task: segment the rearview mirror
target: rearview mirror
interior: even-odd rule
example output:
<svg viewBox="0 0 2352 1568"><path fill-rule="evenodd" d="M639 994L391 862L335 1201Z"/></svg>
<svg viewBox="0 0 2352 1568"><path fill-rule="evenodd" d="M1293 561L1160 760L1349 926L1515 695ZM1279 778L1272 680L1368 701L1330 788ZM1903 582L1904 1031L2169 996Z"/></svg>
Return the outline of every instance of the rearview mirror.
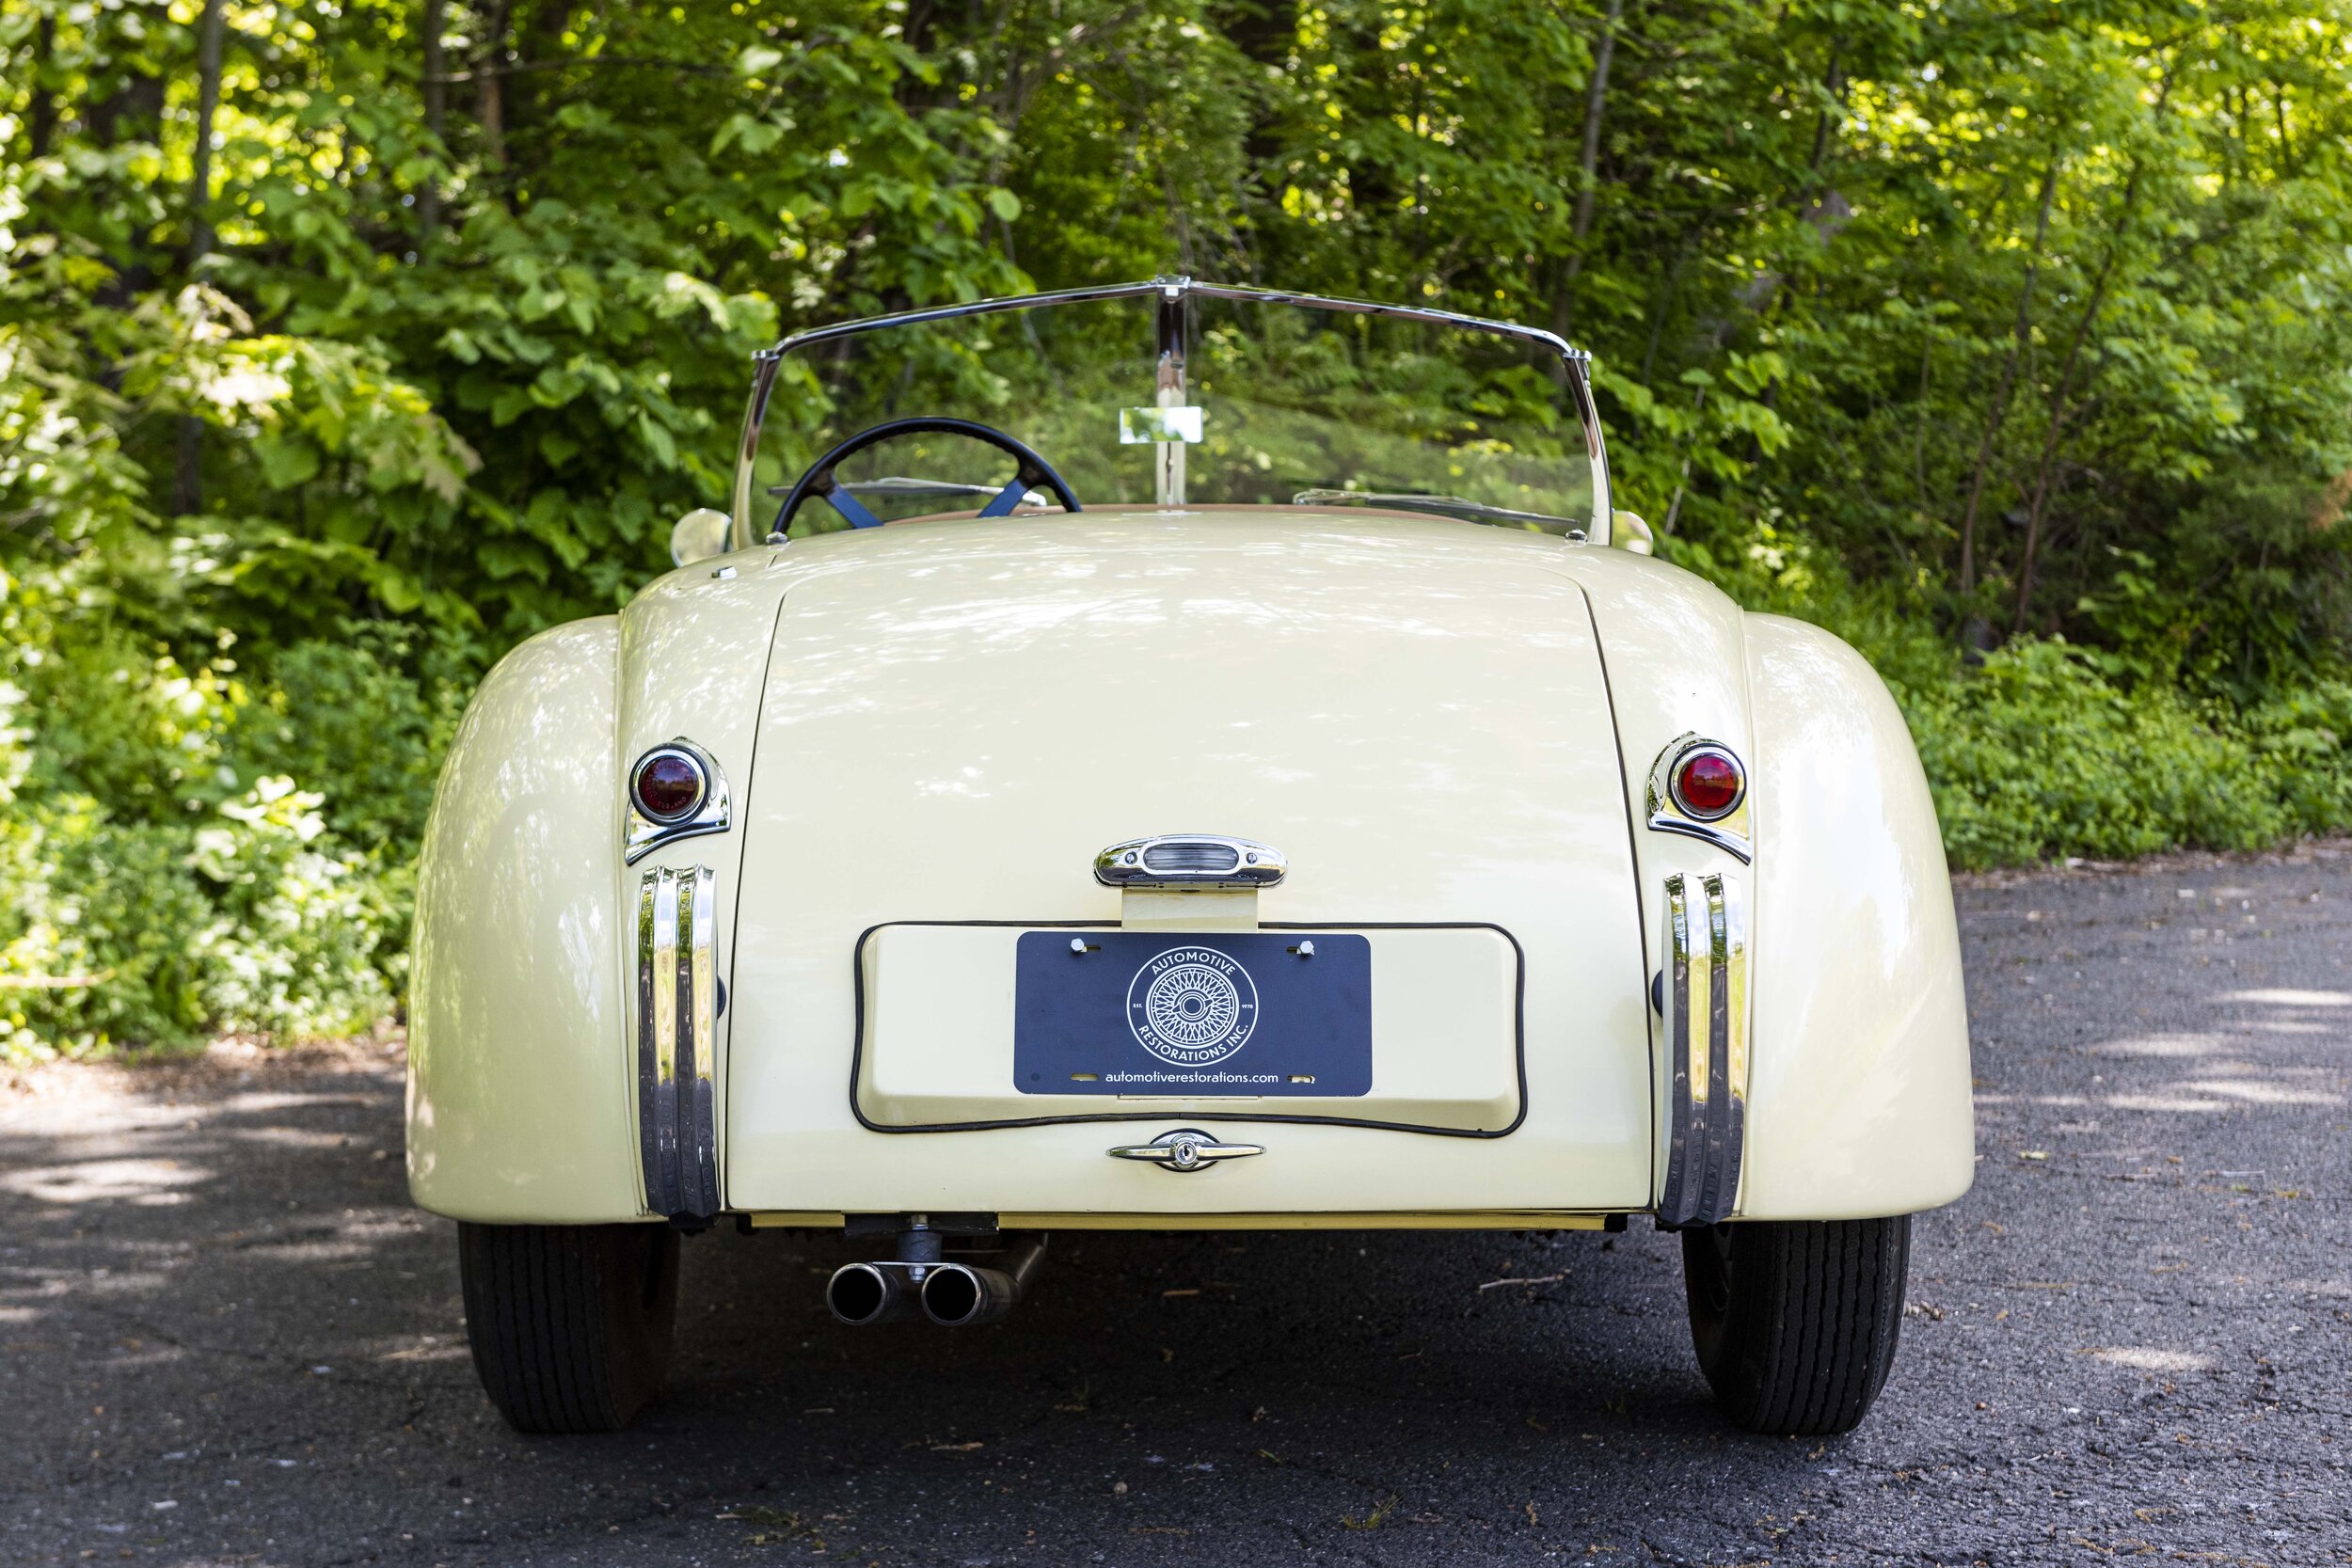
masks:
<svg viewBox="0 0 2352 1568"><path fill-rule="evenodd" d="M733 521L728 515L710 508L698 508L686 514L674 525L670 541L670 552L675 565L683 566L723 553L727 547Z"/></svg>
<svg viewBox="0 0 2352 1568"><path fill-rule="evenodd" d="M1644 518L1629 511L1617 510L1613 512L1613 544L1631 553L1646 556L1652 555L1654 550L1654 532Z"/></svg>

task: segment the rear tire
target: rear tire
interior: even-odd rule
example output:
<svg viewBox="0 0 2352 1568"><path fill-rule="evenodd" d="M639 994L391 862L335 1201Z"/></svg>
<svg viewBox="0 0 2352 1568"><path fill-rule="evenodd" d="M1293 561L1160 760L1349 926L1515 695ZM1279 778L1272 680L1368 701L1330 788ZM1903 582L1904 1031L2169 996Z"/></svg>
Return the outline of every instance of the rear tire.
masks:
<svg viewBox="0 0 2352 1568"><path fill-rule="evenodd" d="M1891 1218L1820 1222L1748 1222L1687 1230L1682 1233L1689 1313L1697 1359L1722 1410L1734 1424L1756 1433L1820 1436L1849 1432L1866 1416L1886 1378L1898 1343L1908 1262L1910 1218Z"/></svg>
<svg viewBox="0 0 2352 1568"><path fill-rule="evenodd" d="M512 1426L524 1433L568 1433L620 1431L657 1392L667 1370L675 1319L679 1243L677 1232L660 1225L508 1226L460 1223L460 1267L469 1341L478 1376L489 1399Z"/></svg>

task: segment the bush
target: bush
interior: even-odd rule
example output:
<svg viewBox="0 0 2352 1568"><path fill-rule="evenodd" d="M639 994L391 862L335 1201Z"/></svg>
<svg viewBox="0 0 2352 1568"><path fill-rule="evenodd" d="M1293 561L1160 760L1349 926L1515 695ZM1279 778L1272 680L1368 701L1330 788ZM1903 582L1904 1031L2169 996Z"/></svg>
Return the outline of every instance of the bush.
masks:
<svg viewBox="0 0 2352 1568"><path fill-rule="evenodd" d="M2120 859L2177 847L2254 850L2291 836L2352 829L2352 684L2322 675L2272 672L2273 693L2252 708L2176 684L2177 669L2052 639L2020 639L1969 665L1956 643L1922 614L1914 584L1859 585L1821 551L1764 526L1742 558L1727 562L1687 541L1665 541L1669 556L1711 578L1745 605L1818 623L1854 644L1886 681L1907 719L1935 800L1949 861L1966 870L2077 858Z"/></svg>
<svg viewBox="0 0 2352 1568"><path fill-rule="evenodd" d="M1905 709L1935 797L1947 851L1956 865L1974 867L2025 863L2069 855L2115 860L2178 847L2259 848L2301 829L2335 825L2296 811L2289 800L2289 768L2218 706L2199 709L2169 687L2146 687L2128 692L2108 682L2078 650L2055 641L2026 641L1989 656L1980 669L1942 689L1911 692Z"/></svg>
<svg viewBox="0 0 2352 1568"><path fill-rule="evenodd" d="M125 1043L178 1047L227 1029L294 1037L362 1031L392 1013L404 974L413 854L453 704L399 665L407 642L394 632L357 626L342 641L294 643L272 658L270 678L251 684L226 655L189 670L160 645L103 622L62 613L84 598L65 578L0 582L0 629L8 638L0 673L0 1058L95 1054ZM308 786L331 780L337 797Z"/></svg>
<svg viewBox="0 0 2352 1568"><path fill-rule="evenodd" d="M91 1054L127 1044L179 1047L228 1029L291 1038L363 1030L393 1012L405 987L414 866L434 781L468 685L463 665L409 626L364 621L237 659L230 638L175 653L162 632L108 619L103 594L67 570L0 581L0 1059ZM1971 666L1890 589L1860 586L1799 546L1766 535L1745 559L1726 565L1678 541L1668 547L1751 605L1814 619L1854 642L1888 680L1916 739L1955 865L1984 868L2074 856L2122 858L2181 846L2252 849L2297 833L2352 828L2352 682L2314 676L2241 710L2057 640L2022 640Z"/></svg>

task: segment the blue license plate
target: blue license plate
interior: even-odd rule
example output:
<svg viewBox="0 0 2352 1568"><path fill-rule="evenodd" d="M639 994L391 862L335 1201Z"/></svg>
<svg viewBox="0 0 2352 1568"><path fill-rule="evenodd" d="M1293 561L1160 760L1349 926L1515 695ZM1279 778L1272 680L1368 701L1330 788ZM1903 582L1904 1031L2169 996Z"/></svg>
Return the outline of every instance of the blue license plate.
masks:
<svg viewBox="0 0 2352 1568"><path fill-rule="evenodd" d="M1360 935L1307 932L1192 934L1028 931L1018 942L1014 1054L1016 1087L1023 1093L1057 1095L1349 1097L1368 1094L1372 1079L1370 943Z"/></svg>

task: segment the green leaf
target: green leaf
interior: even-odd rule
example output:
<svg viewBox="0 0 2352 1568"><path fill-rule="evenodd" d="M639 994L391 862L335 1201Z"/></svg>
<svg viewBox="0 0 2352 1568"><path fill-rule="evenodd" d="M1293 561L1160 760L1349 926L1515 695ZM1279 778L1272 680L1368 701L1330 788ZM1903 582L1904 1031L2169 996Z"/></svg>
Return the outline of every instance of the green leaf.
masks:
<svg viewBox="0 0 2352 1568"><path fill-rule="evenodd" d="M675 441L669 431L647 416L641 414L637 420L637 431L658 462L664 469L677 467L677 452Z"/></svg>
<svg viewBox="0 0 2352 1568"><path fill-rule="evenodd" d="M320 453L309 440L264 435L253 438L250 449L261 465L265 483L274 490L286 490L315 478L321 467Z"/></svg>

